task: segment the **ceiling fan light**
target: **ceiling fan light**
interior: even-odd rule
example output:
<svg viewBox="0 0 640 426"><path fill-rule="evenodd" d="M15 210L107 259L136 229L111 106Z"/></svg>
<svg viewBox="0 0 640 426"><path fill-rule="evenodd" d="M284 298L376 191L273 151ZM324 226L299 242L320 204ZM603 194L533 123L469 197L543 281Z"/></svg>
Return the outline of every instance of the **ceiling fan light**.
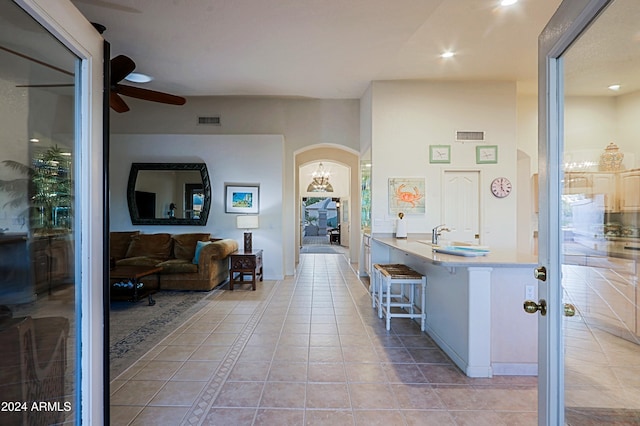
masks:
<svg viewBox="0 0 640 426"><path fill-rule="evenodd" d="M153 80L154 79L150 76L142 73L133 72L129 74L124 78L124 79L131 82L138 83L147 83Z"/></svg>

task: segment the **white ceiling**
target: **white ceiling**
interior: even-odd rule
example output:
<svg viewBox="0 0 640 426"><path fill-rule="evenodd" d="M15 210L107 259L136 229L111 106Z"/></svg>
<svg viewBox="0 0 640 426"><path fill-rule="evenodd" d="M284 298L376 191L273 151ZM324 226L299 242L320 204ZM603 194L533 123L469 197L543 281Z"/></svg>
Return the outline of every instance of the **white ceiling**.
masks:
<svg viewBox="0 0 640 426"><path fill-rule="evenodd" d="M86 17L107 27L104 37L111 43L111 57L124 53L137 63L137 71L153 75L155 80L144 87L184 96L215 95L255 95L330 98L360 98L371 81L405 79L455 80L509 80L518 82L519 91L535 93L537 85L537 37L558 6L561 0L523 0L508 8L498 7L498 0L145 0L72 0ZM450 60L442 60L438 55L448 48L458 53Z"/></svg>

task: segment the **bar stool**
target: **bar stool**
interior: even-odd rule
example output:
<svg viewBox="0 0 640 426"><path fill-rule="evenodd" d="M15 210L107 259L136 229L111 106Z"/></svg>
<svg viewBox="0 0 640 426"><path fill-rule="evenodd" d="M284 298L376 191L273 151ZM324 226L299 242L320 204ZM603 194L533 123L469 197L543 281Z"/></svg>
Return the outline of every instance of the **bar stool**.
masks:
<svg viewBox="0 0 640 426"><path fill-rule="evenodd" d="M383 279L383 276L381 271L382 269L395 270L401 270L406 266L402 264L373 264L371 281L370 283L369 290L372 300L372 308L376 309L379 305L379 289Z"/></svg>
<svg viewBox="0 0 640 426"><path fill-rule="evenodd" d="M372 304L374 308L378 306L378 314L379 318L385 317L386 321L386 330L390 330L390 324L391 318L403 318L420 319L421 327L421 331L424 331L426 326L426 314L425 310L426 300L426 277L406 265L398 264L391 264L387 265L379 264L375 264L374 266L373 293L374 291ZM420 298L421 304L419 308L416 304L416 291L418 286L421 286ZM392 308L402 308L404 312L396 310L392 310ZM410 286L409 292L405 292L405 286Z"/></svg>

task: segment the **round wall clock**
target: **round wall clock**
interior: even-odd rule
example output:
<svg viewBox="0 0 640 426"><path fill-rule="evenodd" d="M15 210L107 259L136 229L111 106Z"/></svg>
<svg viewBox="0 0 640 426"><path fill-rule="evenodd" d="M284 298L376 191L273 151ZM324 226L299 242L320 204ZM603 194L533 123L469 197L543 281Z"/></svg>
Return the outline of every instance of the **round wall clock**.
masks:
<svg viewBox="0 0 640 426"><path fill-rule="evenodd" d="M507 196L511 193L512 185L508 178L502 177L498 177L493 180L491 184L491 191L494 196L498 198L503 198Z"/></svg>

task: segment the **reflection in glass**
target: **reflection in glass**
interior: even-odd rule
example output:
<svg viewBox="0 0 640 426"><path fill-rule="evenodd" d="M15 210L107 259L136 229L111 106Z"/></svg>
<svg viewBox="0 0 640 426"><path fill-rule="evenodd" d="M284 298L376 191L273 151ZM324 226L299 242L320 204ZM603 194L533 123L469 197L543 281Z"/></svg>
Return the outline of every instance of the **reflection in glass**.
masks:
<svg viewBox="0 0 640 426"><path fill-rule="evenodd" d="M75 423L79 397L76 385L80 362L76 357L78 341L76 333L78 307L75 270L76 236L74 161L76 157L74 136L75 130L75 70L79 60L13 2L0 2L0 115L2 122L2 136L0 140L0 282L0 401L22 404L18 409L0 411L0 425Z"/></svg>
<svg viewBox="0 0 640 426"><path fill-rule="evenodd" d="M635 424L640 415L640 370L636 367L640 352L640 326L638 305L638 269L640 238L640 186L634 186L640 179L640 152L637 140L637 118L640 113L639 69L640 52L635 34L640 5L635 1L615 0L563 56L565 92L564 97L564 176L561 213L563 262L562 269L563 303L575 306L576 315L563 318L564 350L565 416L567 424ZM615 82L625 82L615 93L606 87ZM570 308L564 315L571 315Z"/></svg>

